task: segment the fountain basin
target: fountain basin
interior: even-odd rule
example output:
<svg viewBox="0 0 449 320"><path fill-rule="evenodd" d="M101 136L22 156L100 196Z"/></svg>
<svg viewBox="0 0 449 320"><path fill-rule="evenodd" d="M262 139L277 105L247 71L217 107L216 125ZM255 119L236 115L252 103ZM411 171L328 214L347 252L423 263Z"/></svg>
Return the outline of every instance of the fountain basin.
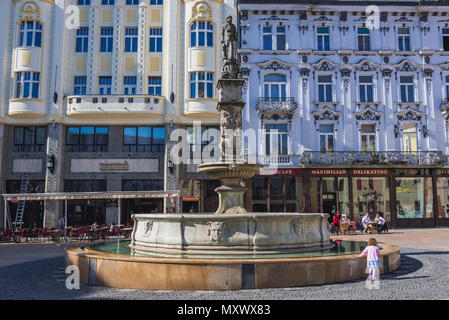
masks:
<svg viewBox="0 0 449 320"><path fill-rule="evenodd" d="M166 257L142 256L132 253L128 246L129 241L123 241L103 244L92 244L85 247L72 247L66 248L66 264L78 266L80 273L80 282L85 284L120 288L163 290L234 290L291 287L326 284L366 278L366 258L359 258L359 254L367 244L365 241L341 241L330 249L304 253L271 255L267 257L260 255L256 258L250 257L208 258L210 257L196 258L186 256ZM400 250L397 246L385 243L380 243L381 274L392 272L400 267Z"/></svg>
<svg viewBox="0 0 449 320"><path fill-rule="evenodd" d="M246 213L242 214L133 214L135 228L132 234L130 247L138 253L152 252L214 254L251 255L288 252L301 252L327 249L331 247L328 214L296 213Z"/></svg>

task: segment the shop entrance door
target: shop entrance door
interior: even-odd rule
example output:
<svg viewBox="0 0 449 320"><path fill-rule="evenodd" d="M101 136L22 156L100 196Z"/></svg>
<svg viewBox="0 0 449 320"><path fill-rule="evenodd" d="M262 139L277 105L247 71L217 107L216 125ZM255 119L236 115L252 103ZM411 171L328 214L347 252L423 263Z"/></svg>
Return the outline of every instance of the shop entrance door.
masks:
<svg viewBox="0 0 449 320"><path fill-rule="evenodd" d="M337 208L336 193L323 193L322 196L322 203L323 213L327 213L330 215L329 220L329 222L332 222L334 216L337 210Z"/></svg>

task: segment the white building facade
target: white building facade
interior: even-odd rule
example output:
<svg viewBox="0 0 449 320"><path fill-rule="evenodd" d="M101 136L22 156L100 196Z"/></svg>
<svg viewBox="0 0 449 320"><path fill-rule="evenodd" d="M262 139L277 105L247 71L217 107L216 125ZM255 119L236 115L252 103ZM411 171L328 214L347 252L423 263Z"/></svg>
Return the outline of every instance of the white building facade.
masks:
<svg viewBox="0 0 449 320"><path fill-rule="evenodd" d="M178 128L188 128L189 145L192 150L204 143L194 141L193 121L201 120L203 126L217 127L219 119L216 109L217 93L215 85L221 69L221 29L226 17L230 15L237 21L236 4L232 0L5 0L0 15L0 37L2 44L0 55L0 95L1 171L2 193L38 192L87 192L96 191L183 190L184 210L214 210L217 200L215 196L204 204L202 194L217 184L196 173L195 165L174 165L169 155L175 142L170 142L171 132ZM105 200L83 201L68 202L68 225L109 223L117 218L117 203ZM31 201L26 203L23 227L38 226L54 227L64 212L63 203L56 201ZM131 213L174 210L174 200L143 201L132 199L122 202L121 224L128 224ZM17 211L17 204L11 203L9 209L13 221ZM5 226L7 220L2 207L1 225Z"/></svg>
<svg viewBox="0 0 449 320"><path fill-rule="evenodd" d="M269 168L260 176L253 179L246 200L253 211L341 212L356 220L368 211L373 219L376 213L384 215L390 225L399 227L449 225L447 163L445 155L449 153L447 112L449 92L449 1L308 1L288 0L280 2L273 1L239 0L240 51L243 77L248 80L244 92L245 107L243 125L244 129L264 130L257 139L258 159ZM253 147L248 153L256 153Z"/></svg>

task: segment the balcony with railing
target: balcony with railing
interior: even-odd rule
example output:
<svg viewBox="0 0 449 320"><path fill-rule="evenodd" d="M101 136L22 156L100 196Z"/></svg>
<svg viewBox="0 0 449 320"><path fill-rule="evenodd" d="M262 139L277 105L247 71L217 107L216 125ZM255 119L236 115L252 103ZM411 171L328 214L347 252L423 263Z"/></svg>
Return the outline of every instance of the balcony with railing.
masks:
<svg viewBox="0 0 449 320"><path fill-rule="evenodd" d="M257 113L262 117L265 115L272 115L270 116L278 115L278 117L283 118L286 116L291 119L292 116L296 109L297 109L298 105L293 97L259 97L256 106Z"/></svg>
<svg viewBox="0 0 449 320"><path fill-rule="evenodd" d="M94 115L99 115L103 114L108 115L121 115L119 116L134 115L152 117L163 116L164 110L165 98L159 96L139 95L126 95L122 96L108 95L85 95L83 96L69 96L65 98L66 112L67 116Z"/></svg>
<svg viewBox="0 0 449 320"><path fill-rule="evenodd" d="M390 151L360 152L362 151L338 151L332 152L304 151L300 163L306 167L317 166L330 167L328 166L342 167L377 166L381 167L392 166L396 167L400 166L417 167L440 167L446 165L447 161L447 157L441 151L422 151L412 152Z"/></svg>
<svg viewBox="0 0 449 320"><path fill-rule="evenodd" d="M266 155L259 155L249 154L245 152L243 158L245 162L262 164L266 166L286 167L295 166L301 166L300 158L301 159L300 155L291 154L287 155L282 154Z"/></svg>

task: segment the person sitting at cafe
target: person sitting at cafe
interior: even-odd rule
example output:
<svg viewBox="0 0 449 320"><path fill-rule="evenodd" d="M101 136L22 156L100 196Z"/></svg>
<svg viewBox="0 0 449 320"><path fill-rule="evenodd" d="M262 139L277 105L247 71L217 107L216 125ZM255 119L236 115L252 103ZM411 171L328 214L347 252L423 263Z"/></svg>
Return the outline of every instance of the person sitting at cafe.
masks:
<svg viewBox="0 0 449 320"><path fill-rule="evenodd" d="M337 210L337 212L333 219L332 226L332 230L331 230L334 235L339 233L340 229L340 223L341 219L340 214Z"/></svg>
<svg viewBox="0 0 449 320"><path fill-rule="evenodd" d="M111 222L110 226L109 227L109 233L110 235L114 235L114 231L117 226L116 226L115 222Z"/></svg>
<svg viewBox="0 0 449 320"><path fill-rule="evenodd" d="M377 223L378 229L378 234L380 234L382 230L384 230L385 223L385 219L381 216L378 214L376 214L375 221Z"/></svg>
<svg viewBox="0 0 449 320"><path fill-rule="evenodd" d="M93 231L97 231L98 227L98 225L95 221L91 226L91 230Z"/></svg>
<svg viewBox="0 0 449 320"><path fill-rule="evenodd" d="M369 225L371 221L370 220L369 213L366 213L364 217L363 216L362 221L363 231L361 232L367 232L368 228Z"/></svg>

